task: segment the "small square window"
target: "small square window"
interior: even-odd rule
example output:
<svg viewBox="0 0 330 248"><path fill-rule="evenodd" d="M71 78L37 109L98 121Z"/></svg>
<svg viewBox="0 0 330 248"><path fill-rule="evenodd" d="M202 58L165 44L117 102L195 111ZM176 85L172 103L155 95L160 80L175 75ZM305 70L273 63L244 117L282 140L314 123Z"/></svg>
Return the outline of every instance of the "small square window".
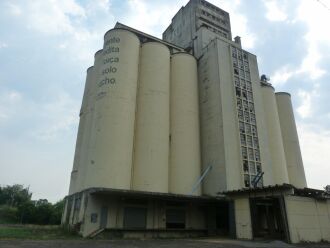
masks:
<svg viewBox="0 0 330 248"><path fill-rule="evenodd" d="M247 98L249 101L253 101L253 96L252 92L247 92Z"/></svg>
<svg viewBox="0 0 330 248"><path fill-rule="evenodd" d="M251 125L250 124L246 124L245 127L246 133L250 135L252 134Z"/></svg>
<svg viewBox="0 0 330 248"><path fill-rule="evenodd" d="M255 114L254 116L254 114L250 114L250 119L252 124L256 124Z"/></svg>
<svg viewBox="0 0 330 248"><path fill-rule="evenodd" d="M260 163L256 163L257 174L258 173L260 173L262 171L261 166L261 164Z"/></svg>
<svg viewBox="0 0 330 248"><path fill-rule="evenodd" d="M240 81L238 77L235 77L234 82L235 80L235 86L240 87Z"/></svg>
<svg viewBox="0 0 330 248"><path fill-rule="evenodd" d="M252 85L250 81L246 81L247 89L248 91L252 91Z"/></svg>
<svg viewBox="0 0 330 248"><path fill-rule="evenodd" d="M249 162L249 169L250 173L255 175L256 173L255 163L253 162Z"/></svg>
<svg viewBox="0 0 330 248"><path fill-rule="evenodd" d="M252 132L253 136L257 136L257 130L256 126L252 125L251 128L252 128Z"/></svg>
<svg viewBox="0 0 330 248"><path fill-rule="evenodd" d="M259 138L255 137L253 139L253 143L255 148L259 148L258 139Z"/></svg>
<svg viewBox="0 0 330 248"><path fill-rule="evenodd" d="M250 113L254 113L254 104L250 102L249 105L249 111Z"/></svg>
<svg viewBox="0 0 330 248"><path fill-rule="evenodd" d="M254 160L254 153L252 148L249 148L248 150L248 154L249 160Z"/></svg>
<svg viewBox="0 0 330 248"><path fill-rule="evenodd" d="M247 160L243 160L243 167L244 173L249 173L248 162Z"/></svg>
<svg viewBox="0 0 330 248"><path fill-rule="evenodd" d="M244 134L241 134L240 136L240 140L242 145L246 145L246 138Z"/></svg>
<svg viewBox="0 0 330 248"><path fill-rule="evenodd" d="M91 223L97 223L97 219L98 215L97 213L93 213L92 212L91 217L90 221L91 219Z"/></svg>
<svg viewBox="0 0 330 248"><path fill-rule="evenodd" d="M242 103L241 99L237 99L237 105L238 109L240 109L241 111L242 107Z"/></svg>
<svg viewBox="0 0 330 248"><path fill-rule="evenodd" d="M245 76L247 80L251 80L251 77L249 71L248 73L247 71Z"/></svg>
<svg viewBox="0 0 330 248"><path fill-rule="evenodd" d="M245 100L243 100L243 105L244 111L248 111L248 102Z"/></svg>
<svg viewBox="0 0 330 248"><path fill-rule="evenodd" d="M247 99L247 92L246 91L242 91L242 95L244 99Z"/></svg>
<svg viewBox="0 0 330 248"><path fill-rule="evenodd" d="M251 147L252 147L252 137L248 135L246 141L247 139L247 145Z"/></svg>
<svg viewBox="0 0 330 248"><path fill-rule="evenodd" d="M247 53L244 52L243 55L243 57L246 61L248 58L248 57Z"/></svg>
<svg viewBox="0 0 330 248"><path fill-rule="evenodd" d="M258 150L255 150L255 159L256 161L260 161L260 155Z"/></svg>
<svg viewBox="0 0 330 248"><path fill-rule="evenodd" d="M249 115L248 112L244 112L244 121L249 123L250 121Z"/></svg>
<svg viewBox="0 0 330 248"><path fill-rule="evenodd" d="M250 187L250 180L249 175L244 175L244 183L245 187Z"/></svg>
<svg viewBox="0 0 330 248"><path fill-rule="evenodd" d="M242 151L242 156L244 160L247 160L248 158L247 152L247 148L243 147L241 147Z"/></svg>
<svg viewBox="0 0 330 248"><path fill-rule="evenodd" d="M237 86L236 88L236 95L237 97L241 97L241 91Z"/></svg>
<svg viewBox="0 0 330 248"><path fill-rule="evenodd" d="M242 88L245 89L246 89L246 82L243 80L242 79L241 84Z"/></svg>
<svg viewBox="0 0 330 248"><path fill-rule="evenodd" d="M238 110L238 116L239 120L243 121L244 120L243 115L243 111L242 110Z"/></svg>
<svg viewBox="0 0 330 248"><path fill-rule="evenodd" d="M244 133L243 134L245 133L244 124L243 122L239 122L239 125L240 133Z"/></svg>

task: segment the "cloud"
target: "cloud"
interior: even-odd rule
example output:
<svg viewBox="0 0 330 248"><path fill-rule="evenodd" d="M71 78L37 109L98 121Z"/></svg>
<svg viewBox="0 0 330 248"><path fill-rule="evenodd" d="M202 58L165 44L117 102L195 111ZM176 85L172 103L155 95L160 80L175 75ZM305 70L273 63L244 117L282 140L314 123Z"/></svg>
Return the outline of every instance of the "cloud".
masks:
<svg viewBox="0 0 330 248"><path fill-rule="evenodd" d="M88 0L81 2L74 0L35 0L31 2L18 2L4 4L5 9L2 11L10 13L10 21L18 24L22 32L29 32L29 36L39 36L39 42L43 40L56 41L59 43L56 47L66 51L66 56L69 58L73 57L87 63L93 61L93 56L95 51L99 50L102 45L102 37L106 30L113 27L114 21L114 17L109 1L105 0L96 1ZM24 8L24 15L18 13Z"/></svg>
<svg viewBox="0 0 330 248"><path fill-rule="evenodd" d="M275 87L285 84L292 76L296 74L296 71L291 69L289 65L285 65L273 73L270 78L271 82Z"/></svg>
<svg viewBox="0 0 330 248"><path fill-rule="evenodd" d="M309 125L302 123L298 123L297 127L300 139L300 143L303 159L306 177L307 177L308 187L315 188L323 189L324 186L330 184L329 177L329 162L330 140L330 129L325 129L317 125Z"/></svg>
<svg viewBox="0 0 330 248"><path fill-rule="evenodd" d="M27 6L27 15L28 27L36 30L45 34L57 35L64 33L74 33L75 29L74 24L75 18L86 18L84 9L73 0L57 1L39 1L30 2Z"/></svg>
<svg viewBox="0 0 330 248"><path fill-rule="evenodd" d="M246 49L250 49L254 48L257 37L256 33L252 30L248 24L248 20L247 16L243 14L240 10L241 2L240 0L227 1L217 0L213 0L215 1L210 0L212 3L228 12L229 12L230 16L231 26L233 37L238 36L242 37L242 44L245 50Z"/></svg>
<svg viewBox="0 0 330 248"><path fill-rule="evenodd" d="M14 90L8 90L0 94L0 149L3 153L0 157L0 180L2 184L12 184L16 183L23 184L30 187L33 193L33 199L46 198L54 202L63 197L67 192L68 188L69 174L72 164L74 153L74 143L78 121L78 112L80 101L74 98L66 92L53 92L52 96L48 96L47 102L37 101Z"/></svg>
<svg viewBox="0 0 330 248"><path fill-rule="evenodd" d="M300 67L297 71L297 73L304 73L308 74L311 80L315 80L318 79L323 76L326 72L324 69L320 68L318 64L322 57L319 47L319 46L316 42L312 41L308 41L308 45L307 56L304 58Z"/></svg>
<svg viewBox="0 0 330 248"><path fill-rule="evenodd" d="M7 2L6 4L9 12L10 14L16 16L20 16L22 13L22 8L18 5L11 2Z"/></svg>
<svg viewBox="0 0 330 248"><path fill-rule="evenodd" d="M0 49L3 48L7 48L8 46L8 44L4 42L0 42Z"/></svg>
<svg viewBox="0 0 330 248"><path fill-rule="evenodd" d="M173 17L181 7L186 5L187 1L185 0L167 2L159 1L154 1L152 2L144 0L128 0L128 10L126 15L120 17L119 21L127 25L160 38L161 38L162 33L170 23ZM210 2L230 13L232 30L233 36L238 35L242 37L244 48L248 49L254 47L256 36L249 27L247 17L238 11L241 3L241 0L228 1L210 0Z"/></svg>
<svg viewBox="0 0 330 248"><path fill-rule="evenodd" d="M182 6L186 4L185 0L174 1L170 3L163 1L158 1L136 0L129 0L127 3L127 14L120 17L120 21L127 25L144 32L155 36L161 38L163 32L170 23L171 19L180 8Z"/></svg>
<svg viewBox="0 0 330 248"><path fill-rule="evenodd" d="M79 121L77 109L79 109L79 103L76 99L72 99L70 95L64 92L60 92L54 99L43 106L41 106L40 113L41 111L40 117L42 120L42 124L37 131L32 131L32 136L45 141L50 141L61 138L65 133L70 131L76 127Z"/></svg>
<svg viewBox="0 0 330 248"><path fill-rule="evenodd" d="M313 86L313 89L308 91L307 90L299 89L298 91L298 95L300 99L300 105L296 110L300 116L301 118L305 118L312 117L314 113L314 109L313 106L316 106L316 101L317 99L320 95L320 88L319 90L320 85L317 83L316 82Z"/></svg>
<svg viewBox="0 0 330 248"><path fill-rule="evenodd" d="M285 11L279 6L279 1L269 0L265 0L267 1L263 1L265 5L267 10L266 14L266 18L271 21L283 21L287 20L287 15Z"/></svg>
<svg viewBox="0 0 330 248"><path fill-rule="evenodd" d="M326 47L330 50L330 30L323 25L330 22L330 18L329 11L322 5L315 1L302 0L298 8L297 12L296 21L304 22L307 27L307 31L304 39L307 44L307 54L302 63L300 69L300 71L308 74L311 80L316 80L323 76L327 72L319 66L320 61L323 57L325 51L321 48L324 43Z"/></svg>
<svg viewBox="0 0 330 248"><path fill-rule="evenodd" d="M22 94L15 90L11 90L9 91L5 91L0 94L0 125L4 123L5 122L9 121L9 120L12 116L16 114L17 111L16 106L20 103L22 99Z"/></svg>
<svg viewBox="0 0 330 248"><path fill-rule="evenodd" d="M301 61L296 67L289 63L277 69L271 76L274 85L283 85L291 79L303 76L304 78L308 77L309 81L314 82L321 79L327 73L321 64L322 59L330 52L330 29L324 28L324 24L330 22L330 17L329 12L323 5L316 1L301 0L295 11L292 12L293 16L291 23L293 25L299 23L303 23L306 29L304 37L296 37L296 39L305 44L305 55ZM269 11L272 10L277 14L278 2L272 1L264 1L265 4ZM269 18L268 12L265 17Z"/></svg>

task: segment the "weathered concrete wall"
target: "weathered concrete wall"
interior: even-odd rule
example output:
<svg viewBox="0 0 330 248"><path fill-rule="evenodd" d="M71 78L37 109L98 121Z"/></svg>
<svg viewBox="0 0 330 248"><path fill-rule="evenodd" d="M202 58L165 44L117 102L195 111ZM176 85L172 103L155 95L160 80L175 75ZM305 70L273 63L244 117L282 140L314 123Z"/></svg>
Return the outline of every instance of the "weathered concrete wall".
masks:
<svg viewBox="0 0 330 248"><path fill-rule="evenodd" d="M290 238L292 243L304 242L304 241L311 242L330 241L330 200L316 200L312 198L305 197L291 196L286 196L285 198L287 214L288 221L290 234Z"/></svg>
<svg viewBox="0 0 330 248"><path fill-rule="evenodd" d="M102 202L96 197L88 195L88 203L84 214L84 218L80 231L83 237L85 237L89 235L100 228L100 216ZM94 223L91 218L93 214L96 214L96 219Z"/></svg>
<svg viewBox="0 0 330 248"><path fill-rule="evenodd" d="M81 206L79 210L77 210L77 218L75 217L75 223L70 222L70 227L81 222L80 233L84 238L102 228L101 225L101 208L107 208L107 219L105 228L112 229L124 230L124 211L125 207L139 207L146 208L147 212L146 227L147 230L166 230L166 202L163 200L149 199L143 200L139 203L132 202L126 198L103 195L105 196L98 195L98 196L86 194L86 195L82 197ZM185 230L205 230L206 226L205 213L199 204L188 203L184 203L178 208L185 210L186 215ZM70 219L72 219L75 213L71 210ZM97 215L93 223L92 219L92 215ZM173 209L173 206L168 207Z"/></svg>

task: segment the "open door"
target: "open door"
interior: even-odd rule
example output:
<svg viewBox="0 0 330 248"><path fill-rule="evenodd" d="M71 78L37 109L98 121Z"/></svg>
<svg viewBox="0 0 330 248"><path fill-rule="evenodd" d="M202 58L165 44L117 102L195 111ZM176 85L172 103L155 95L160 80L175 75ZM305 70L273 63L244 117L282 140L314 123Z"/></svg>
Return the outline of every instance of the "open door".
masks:
<svg viewBox="0 0 330 248"><path fill-rule="evenodd" d="M108 207L103 206L101 209L100 227L102 229L106 228L108 216Z"/></svg>
<svg viewBox="0 0 330 248"><path fill-rule="evenodd" d="M284 207L281 201L280 197L261 197L259 198L250 198L251 217L253 230L253 237L255 238L276 239L283 240L288 242L288 228L286 220L286 213L285 209L281 209Z"/></svg>

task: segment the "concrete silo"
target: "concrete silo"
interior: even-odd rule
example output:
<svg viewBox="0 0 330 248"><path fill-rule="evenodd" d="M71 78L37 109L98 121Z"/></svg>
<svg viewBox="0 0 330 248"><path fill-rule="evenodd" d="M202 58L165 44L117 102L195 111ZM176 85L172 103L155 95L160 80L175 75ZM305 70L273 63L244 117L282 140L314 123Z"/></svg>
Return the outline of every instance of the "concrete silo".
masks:
<svg viewBox="0 0 330 248"><path fill-rule="evenodd" d="M277 184L289 183L285 157L281 132L279 120L274 89L271 85L266 84L262 84L261 90L263 98L263 103L267 129L268 133L268 146L269 146L271 162L273 175L274 183Z"/></svg>
<svg viewBox="0 0 330 248"><path fill-rule="evenodd" d="M84 92L81 109L79 114L80 118L77 137L75 152L73 167L71 175L71 178L69 190L69 194L75 193L81 190L80 185L81 180L80 179L82 175L83 171L83 167L81 158L83 157L84 151L84 139L86 139L86 126L88 118L88 105L90 101L90 91L93 79L93 65L87 69L87 73Z"/></svg>
<svg viewBox="0 0 330 248"><path fill-rule="evenodd" d="M168 193L168 174L169 152L169 119L170 61L170 52L166 45L156 42L143 43L141 50L138 95L137 104L137 111L134 150L133 185L133 189L136 190Z"/></svg>
<svg viewBox="0 0 330 248"><path fill-rule="evenodd" d="M94 131L91 136L91 154L89 158L89 172L85 181L85 187L101 187L119 189L130 189L131 181L132 160L135 113L138 73L138 69L140 46L140 41L136 35L126 30L116 29L112 29L105 34L104 41L104 45L100 67L96 69L96 77L95 115L93 126Z"/></svg>
<svg viewBox="0 0 330 248"><path fill-rule="evenodd" d="M95 53L94 58L94 67L92 77L92 82L91 87L89 91L89 97L90 101L88 103L88 119L85 130L86 134L85 142L83 147L85 152L82 155L81 160L83 165L83 169L80 175L80 183L79 187L82 189L86 189L86 184L91 177L87 176L94 172L91 169L91 158L95 152L95 132L96 134L95 125L96 114L95 111L95 102L97 86L97 80L96 76L98 70L103 62L103 48Z"/></svg>
<svg viewBox="0 0 330 248"><path fill-rule="evenodd" d="M300 149L298 136L295 122L293 109L291 101L291 97L289 93L283 92L277 92L276 95L276 100L277 104L280 123L283 142L285 153L287 167L289 179L290 184L294 185L295 187L302 188L307 187L306 179L303 164L301 153Z"/></svg>
<svg viewBox="0 0 330 248"><path fill-rule="evenodd" d="M170 99L170 133L171 137L170 142L170 157L169 180L169 192L179 194L189 194L192 190L196 182L200 176L201 168L200 140L199 127L199 118L197 66L196 60L192 55L184 53L178 53L171 56L171 76ZM199 187L194 193L194 195L201 195L201 188Z"/></svg>

